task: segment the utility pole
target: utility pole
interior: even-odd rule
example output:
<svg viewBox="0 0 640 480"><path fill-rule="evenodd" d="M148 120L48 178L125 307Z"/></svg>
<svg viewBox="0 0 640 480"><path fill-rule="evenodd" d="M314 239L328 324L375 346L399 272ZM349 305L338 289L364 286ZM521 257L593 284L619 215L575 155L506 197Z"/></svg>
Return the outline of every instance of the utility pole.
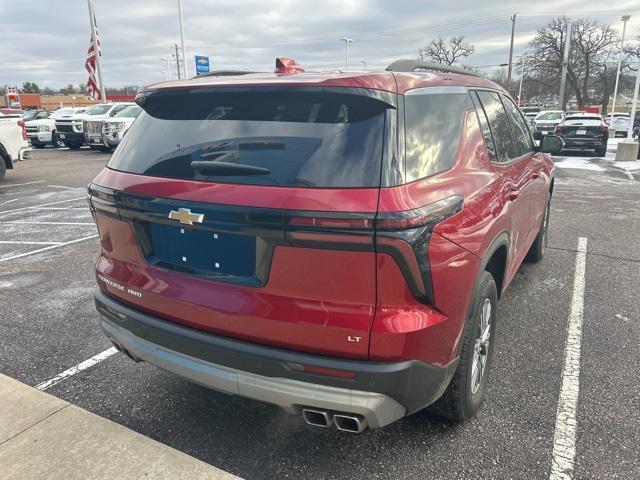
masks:
<svg viewBox="0 0 640 480"><path fill-rule="evenodd" d="M176 59L176 63L177 73L178 79L181 79L180 60L180 57L178 49L178 44L176 43L174 43L175 53Z"/></svg>
<svg viewBox="0 0 640 480"><path fill-rule="evenodd" d="M102 77L101 63L100 56L101 50L98 44L96 37L96 25L95 16L92 3L92 0L88 0L88 5L90 18L91 30L91 34L92 44L94 48L95 61L96 69L98 77L98 81L100 89L101 101L104 102L106 101L105 89Z"/></svg>
<svg viewBox="0 0 640 480"><path fill-rule="evenodd" d="M178 0L179 20L181 43L182 58L183 62L185 78L189 79L188 78L188 70L186 56L185 52L184 33L183 23L182 4L182 0Z"/></svg>
<svg viewBox="0 0 640 480"><path fill-rule="evenodd" d="M562 68L561 80L559 96L560 107L564 112L565 108L565 90L566 78L568 66L568 59L570 47L571 37L572 24L568 21L564 48Z"/></svg>
<svg viewBox="0 0 640 480"><path fill-rule="evenodd" d="M616 102L617 92L618 94L619 79L621 67L621 63L623 52L625 37L627 23L630 18L630 15L626 15L621 17L621 21L623 22L623 28L621 40L619 56L618 57L616 78L613 97L613 102L611 112L611 120L613 120L613 115L615 112Z"/></svg>
<svg viewBox="0 0 640 480"><path fill-rule="evenodd" d="M515 33L516 19L517 14L515 13L511 16L512 27L511 31L510 48L509 52L508 71L508 84L507 91L511 94L512 74L512 67L513 49Z"/></svg>
<svg viewBox="0 0 640 480"><path fill-rule="evenodd" d="M367 60L366 59L362 59L361 62L363 65L363 71L366 71L366 64Z"/></svg>
<svg viewBox="0 0 640 480"><path fill-rule="evenodd" d="M349 44L353 41L352 39L347 37L342 37L344 38L340 38L340 40L345 42L345 71L348 71L349 67Z"/></svg>

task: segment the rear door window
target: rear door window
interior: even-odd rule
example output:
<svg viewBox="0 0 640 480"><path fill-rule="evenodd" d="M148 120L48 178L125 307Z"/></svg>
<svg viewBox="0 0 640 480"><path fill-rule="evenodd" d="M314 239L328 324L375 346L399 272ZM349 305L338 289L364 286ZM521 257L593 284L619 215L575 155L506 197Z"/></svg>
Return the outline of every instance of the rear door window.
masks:
<svg viewBox="0 0 640 480"><path fill-rule="evenodd" d="M516 158L531 152L533 151L533 144L529 129L522 116L518 108L511 99L503 95L502 99L512 124L515 142L514 149L511 158Z"/></svg>
<svg viewBox="0 0 640 480"><path fill-rule="evenodd" d="M472 92L472 99L475 105L478 116L479 122L484 139L487 151L490 161L494 162L498 161L496 150L495 142L491 132L486 114L477 97L477 92Z"/></svg>
<svg viewBox="0 0 640 480"><path fill-rule="evenodd" d="M456 158L466 110L473 107L468 92L464 89L454 92L446 92L436 87L432 89L427 88L413 94L410 92L405 95L405 138L406 178L408 182L434 175L452 167Z"/></svg>
<svg viewBox="0 0 640 480"><path fill-rule="evenodd" d="M478 91L478 96L480 100L487 117L492 134L495 141L496 153L498 163L506 163L510 161L510 156L515 150L511 129L508 117L498 93L489 91Z"/></svg>
<svg viewBox="0 0 640 480"><path fill-rule="evenodd" d="M392 105L374 96L318 90L290 89L284 90L248 89L244 91L219 91L152 94L144 100L144 109L123 140L107 166L112 169L153 176L205 181L280 186L349 188L380 186L385 118ZM209 162L232 164L226 172Z"/></svg>

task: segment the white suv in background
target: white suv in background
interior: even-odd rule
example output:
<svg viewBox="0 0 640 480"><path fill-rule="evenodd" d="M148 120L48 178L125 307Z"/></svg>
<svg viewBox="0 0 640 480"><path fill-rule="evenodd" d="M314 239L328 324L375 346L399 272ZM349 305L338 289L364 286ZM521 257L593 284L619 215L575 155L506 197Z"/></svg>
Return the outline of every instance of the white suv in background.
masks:
<svg viewBox="0 0 640 480"><path fill-rule="evenodd" d="M26 122L26 128L32 147L41 148L51 143L55 147L65 147L64 143L60 138L56 130L56 120L60 119L69 118L74 115L80 114L86 112L86 107L75 108L71 107L64 107L51 113L43 111L38 113L34 119Z"/></svg>

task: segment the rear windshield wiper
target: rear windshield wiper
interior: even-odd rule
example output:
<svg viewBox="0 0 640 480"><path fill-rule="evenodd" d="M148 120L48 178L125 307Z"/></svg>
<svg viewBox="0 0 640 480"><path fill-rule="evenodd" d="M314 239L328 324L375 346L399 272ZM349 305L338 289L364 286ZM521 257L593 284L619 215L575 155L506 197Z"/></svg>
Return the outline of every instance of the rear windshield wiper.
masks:
<svg viewBox="0 0 640 480"><path fill-rule="evenodd" d="M227 175L231 176L236 175L267 175L271 173L269 169L261 167L250 165L216 161L191 161L191 167L198 172L204 172L216 175Z"/></svg>

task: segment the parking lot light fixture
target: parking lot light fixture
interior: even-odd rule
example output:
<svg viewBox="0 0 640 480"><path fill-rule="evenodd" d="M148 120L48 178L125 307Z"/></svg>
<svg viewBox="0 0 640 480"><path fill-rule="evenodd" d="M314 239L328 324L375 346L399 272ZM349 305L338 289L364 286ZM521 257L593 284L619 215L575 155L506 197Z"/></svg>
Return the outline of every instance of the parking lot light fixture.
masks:
<svg viewBox="0 0 640 480"><path fill-rule="evenodd" d="M625 15L620 18L623 23L623 27L618 58L616 76L615 84L614 88L613 101L611 112L611 118L613 121L613 116L615 112L616 102L616 98L618 93L619 79L621 67L621 63L623 55L625 36L627 23L630 18L630 15Z"/></svg>
<svg viewBox="0 0 640 480"><path fill-rule="evenodd" d="M353 40L353 39L347 37L343 37L338 40L345 42L345 71L349 71L349 44L354 41Z"/></svg>

